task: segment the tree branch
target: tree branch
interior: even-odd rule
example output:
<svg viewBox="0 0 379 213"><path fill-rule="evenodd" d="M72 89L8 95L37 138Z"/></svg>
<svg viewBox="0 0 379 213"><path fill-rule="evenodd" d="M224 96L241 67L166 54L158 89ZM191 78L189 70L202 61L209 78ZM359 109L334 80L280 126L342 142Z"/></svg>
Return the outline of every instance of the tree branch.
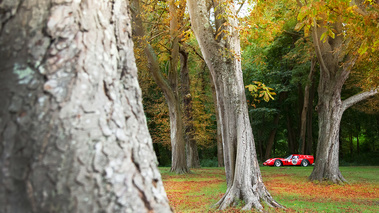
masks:
<svg viewBox="0 0 379 213"><path fill-rule="evenodd" d="M168 81L163 77L161 72L160 71L158 60L156 54L154 50L150 44L144 40L141 40L138 45L142 45L140 46L143 47L145 55L147 59L148 63L148 70L153 77L156 83L163 91L167 97L169 99L173 100L174 97L172 89L168 83ZM141 10L138 0L135 0L131 2L134 7L134 13L132 13L132 15L134 23L133 28L134 28L135 36L140 37L138 38L143 38L145 37L145 33L143 28L142 21L141 17L137 15L140 14Z"/></svg>
<svg viewBox="0 0 379 213"><path fill-rule="evenodd" d="M379 90L379 88L377 88L372 90L364 92L363 92L359 94L353 96L347 99L342 102L342 107L343 111L347 109L353 105L372 96L378 94Z"/></svg>
<svg viewBox="0 0 379 213"><path fill-rule="evenodd" d="M239 8L236 12L236 14L238 14L242 8L244 4L246 1L247 0L244 0L241 4L240 2L240 7Z"/></svg>
<svg viewBox="0 0 379 213"><path fill-rule="evenodd" d="M297 3L300 8L303 6L303 5L300 0L297 0Z"/></svg>
<svg viewBox="0 0 379 213"><path fill-rule="evenodd" d="M196 47L191 46L193 45L187 44L183 44L183 46L191 48L196 55L202 60L205 61L203 57L195 48Z"/></svg>
<svg viewBox="0 0 379 213"><path fill-rule="evenodd" d="M317 23L315 19L314 21L314 31L313 29L314 37L314 41L315 45L316 53L319 59L319 61L322 67L325 71L325 74L326 72L328 78L330 78L330 72L325 63L324 58L323 60L323 55L320 46L320 40L318 36L317 29Z"/></svg>

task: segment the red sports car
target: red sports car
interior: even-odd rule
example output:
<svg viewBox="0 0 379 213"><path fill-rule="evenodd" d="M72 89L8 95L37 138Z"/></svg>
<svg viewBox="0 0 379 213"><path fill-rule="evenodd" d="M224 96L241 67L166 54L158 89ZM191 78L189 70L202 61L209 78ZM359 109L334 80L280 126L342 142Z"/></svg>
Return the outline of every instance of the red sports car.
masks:
<svg viewBox="0 0 379 213"><path fill-rule="evenodd" d="M275 166L277 167L291 165L300 165L305 167L309 165L314 163L314 157L311 155L305 155L293 154L286 158L272 158L267 160L262 164L265 166Z"/></svg>

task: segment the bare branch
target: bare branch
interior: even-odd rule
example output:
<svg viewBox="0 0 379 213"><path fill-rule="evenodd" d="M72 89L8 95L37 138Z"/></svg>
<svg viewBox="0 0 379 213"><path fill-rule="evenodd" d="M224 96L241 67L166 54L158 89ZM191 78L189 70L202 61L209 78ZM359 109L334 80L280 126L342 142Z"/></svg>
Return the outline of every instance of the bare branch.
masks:
<svg viewBox="0 0 379 213"><path fill-rule="evenodd" d="M242 8L244 4L246 1L247 0L244 0L241 4L240 2L240 7L239 8L236 12L236 14L238 14Z"/></svg>
<svg viewBox="0 0 379 213"><path fill-rule="evenodd" d="M297 36L301 36L301 34L297 32L292 32L284 30L283 32L288 34L291 35Z"/></svg>
<svg viewBox="0 0 379 213"><path fill-rule="evenodd" d="M359 94L353 96L343 101L342 106L343 111L347 109L353 105L372 96L378 94L379 90L379 88L377 88L372 90L364 92L363 92Z"/></svg>
<svg viewBox="0 0 379 213"><path fill-rule="evenodd" d="M195 49L196 48L191 45L187 44L183 44L183 46L191 48L196 55L202 60L205 61L202 55L203 54L201 54Z"/></svg>

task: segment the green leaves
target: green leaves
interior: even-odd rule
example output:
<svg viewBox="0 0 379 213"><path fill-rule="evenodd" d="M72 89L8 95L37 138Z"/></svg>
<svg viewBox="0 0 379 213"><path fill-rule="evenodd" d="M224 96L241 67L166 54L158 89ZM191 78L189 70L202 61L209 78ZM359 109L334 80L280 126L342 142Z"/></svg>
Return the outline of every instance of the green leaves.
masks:
<svg viewBox="0 0 379 213"><path fill-rule="evenodd" d="M260 103L262 99L267 102L271 99L271 100L275 100L274 99L273 95L276 95L276 93L272 91L275 90L258 81L253 81L253 84L252 84L245 86L250 92L251 94L254 98L254 102L259 103ZM252 103L252 106L256 107L255 103Z"/></svg>
<svg viewBox="0 0 379 213"><path fill-rule="evenodd" d="M330 37L334 39L335 39L335 34L332 30L332 29L329 28L329 29L320 36L320 41L326 42L328 37Z"/></svg>

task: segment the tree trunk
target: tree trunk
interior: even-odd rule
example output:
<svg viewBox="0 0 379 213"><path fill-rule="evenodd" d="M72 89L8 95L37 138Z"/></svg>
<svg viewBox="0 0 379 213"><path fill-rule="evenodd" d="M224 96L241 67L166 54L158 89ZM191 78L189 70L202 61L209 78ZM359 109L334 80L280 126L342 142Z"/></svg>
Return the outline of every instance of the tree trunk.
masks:
<svg viewBox="0 0 379 213"><path fill-rule="evenodd" d="M212 94L213 97L215 110L217 127L216 137L217 145L217 151L218 167L224 167L223 149L223 145L221 131L221 125L218 112L218 108L216 91L214 83L212 79L212 76L209 77L211 77L210 82L211 82Z"/></svg>
<svg viewBox="0 0 379 213"><path fill-rule="evenodd" d="M257 133L258 135L258 153L261 161L264 161L265 160L263 155L263 151L262 144L263 143L262 138L263 131L260 129L259 128Z"/></svg>
<svg viewBox="0 0 379 213"><path fill-rule="evenodd" d="M310 91L310 87L312 83L313 76L315 71L315 66L316 60L312 59L311 62L311 66L310 71L308 77L308 81L305 87L304 92L304 96L303 107L301 115L301 121L300 134L301 154L305 154L306 152L306 138L307 120L308 116L307 115L309 107Z"/></svg>
<svg viewBox="0 0 379 213"><path fill-rule="evenodd" d="M1 18L0 43L0 68L1 72L0 87L0 212L9 213L18 212L22 213L74 212L171 212L158 169L156 157L153 151L151 138L148 132L141 101L141 93L137 80L137 70L135 66L128 8L128 1L119 0L109 1L64 1L31 0L27 1L13 0L0 3Z"/></svg>
<svg viewBox="0 0 379 213"><path fill-rule="evenodd" d="M197 144L194 135L193 119L192 98L190 91L190 82L188 64L188 54L185 50L181 50L181 69L182 91L184 116L183 118L185 139L187 148L186 150L187 158L187 166L190 168L200 168L200 162L198 152Z"/></svg>
<svg viewBox="0 0 379 213"><path fill-rule="evenodd" d="M319 93L319 104L323 102L322 109L318 108L319 120L319 135L317 147L317 156L314 169L310 177L311 180L317 180L321 181L326 180L331 181L334 183L339 183L347 181L343 177L339 169L339 137L340 123L342 116L343 111L341 107L340 92L335 90L330 95Z"/></svg>
<svg viewBox="0 0 379 213"><path fill-rule="evenodd" d="M360 151L359 142L360 126L358 124L357 131L357 137L356 135L357 141L357 153L359 156Z"/></svg>
<svg viewBox="0 0 379 213"><path fill-rule="evenodd" d="M351 130L349 138L350 153L351 159L353 156L353 133Z"/></svg>
<svg viewBox="0 0 379 213"><path fill-rule="evenodd" d="M170 65L168 73L168 79L170 87L165 93L166 99L169 103L168 102L170 117L170 121L172 153L172 165L170 171L180 174L189 172L187 165L186 157L185 152L185 144L183 126L182 113L180 104L181 98L180 99L178 80L179 82L178 73L178 68L177 68L180 55L179 54L179 36L178 38L179 31L177 13L177 7L175 4L175 0L170 0L169 3L170 18L171 16L170 25L171 49ZM174 98L169 98L170 94L171 92Z"/></svg>
<svg viewBox="0 0 379 213"><path fill-rule="evenodd" d="M279 112L275 117L274 120L273 127L274 127L271 131L269 135L267 146L266 145L265 159L268 159L270 156L273 148L274 146L274 155L275 153L275 138L279 122L280 114ZM288 92L281 92L279 95L279 105L280 107L282 103L288 96ZM279 108L278 111L280 110Z"/></svg>
<svg viewBox="0 0 379 213"><path fill-rule="evenodd" d="M295 154L297 153L296 149L297 145L295 144L297 144L295 140L295 135L294 133L292 124L291 119L289 114L287 112L287 121L286 125L287 123L288 138L288 142L289 150L291 154Z"/></svg>
<svg viewBox="0 0 379 213"><path fill-rule="evenodd" d="M276 134L277 130L277 127L279 123L280 114L277 114L275 117L273 125L274 127L275 128L271 130L268 140L267 146L266 148L265 159L269 159L272 151L272 147L273 147Z"/></svg>
<svg viewBox="0 0 379 213"><path fill-rule="evenodd" d="M177 32L177 21L176 17L175 6L170 6L170 13L172 17L170 21L170 30L172 41L170 66L169 71L169 78L167 81L161 74L158 61L155 52L149 43L145 41L140 41L138 45L142 45L149 65L149 70L156 83L162 90L169 108L170 124L170 133L172 152L172 162L171 171L179 174L191 172L190 171L187 166L185 151L185 143L183 131L183 127L182 114L180 104L181 99L179 95L177 68L179 53L179 48ZM133 25L135 35L140 39L143 39L145 35L141 18L138 14L142 11L139 4L139 0L132 0L132 13L135 24Z"/></svg>
<svg viewBox="0 0 379 213"><path fill-rule="evenodd" d="M266 201L270 206L281 207L270 195L263 183L257 159L252 131L249 119L242 73L240 57L240 48L239 37L237 27L237 22L233 5L223 1L219 1L220 4L215 7L216 16L225 11L224 5L227 5L227 11L231 11L230 16L227 16L229 26L215 24L226 28L216 28L218 32L227 31L227 34L221 33L216 38L213 32L213 28L209 21L206 0L188 0L188 6L191 19L192 28L198 41L205 60L211 73L216 90L218 113L221 125L221 129L224 152L224 159L227 182L227 189L226 193L220 201L216 204L220 209L224 209L232 205L239 203L241 199L245 201L245 205L242 209L249 210L253 207L258 209L262 209L261 200Z"/></svg>
<svg viewBox="0 0 379 213"><path fill-rule="evenodd" d="M361 93L353 96L343 101L341 99L341 91L344 84L348 77L351 70L355 63L356 58L349 55L344 55L344 43L342 22L331 24L336 33L335 38L328 37L326 42L320 42L321 35L328 30L323 26L325 23L321 21L316 23L312 33L316 53L320 66L320 80L318 90L319 100L316 108L319 116L319 133L316 157L315 166L309 178L311 180L323 181L326 180L335 183L341 183L346 182L339 169L339 136L340 124L343 112L352 105L358 102L378 93L377 89Z"/></svg>

